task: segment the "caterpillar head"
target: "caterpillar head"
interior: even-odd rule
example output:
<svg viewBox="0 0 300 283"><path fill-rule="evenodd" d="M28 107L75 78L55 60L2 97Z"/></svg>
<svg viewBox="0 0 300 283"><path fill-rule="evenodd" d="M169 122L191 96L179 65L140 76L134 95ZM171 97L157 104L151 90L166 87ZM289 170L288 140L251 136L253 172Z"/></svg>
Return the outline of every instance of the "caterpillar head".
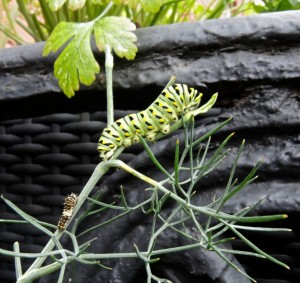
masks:
<svg viewBox="0 0 300 283"><path fill-rule="evenodd" d="M198 93L197 89L196 91L195 89L194 92L193 98L190 102L188 106L185 110L185 113L191 111L195 110L199 107L201 100L201 99L203 95L202 93Z"/></svg>

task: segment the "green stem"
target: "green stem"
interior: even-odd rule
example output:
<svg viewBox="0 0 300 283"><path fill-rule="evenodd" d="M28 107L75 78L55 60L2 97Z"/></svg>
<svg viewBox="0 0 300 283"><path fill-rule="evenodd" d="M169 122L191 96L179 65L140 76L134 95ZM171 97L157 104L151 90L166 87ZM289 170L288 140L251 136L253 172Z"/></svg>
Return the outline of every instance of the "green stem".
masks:
<svg viewBox="0 0 300 283"><path fill-rule="evenodd" d="M12 31L13 34L17 34L15 26L15 20L12 18L12 14L10 10L9 9L7 0L2 0L3 8L4 8L7 19L8 19L9 27Z"/></svg>
<svg viewBox="0 0 300 283"><path fill-rule="evenodd" d="M15 34L14 34L7 28L1 24L0 25L0 31L1 31L7 36L13 40L18 44L21 45L21 44L25 44L26 42L21 38Z"/></svg>
<svg viewBox="0 0 300 283"><path fill-rule="evenodd" d="M45 20L45 25L48 32L49 33L51 33L53 29L54 29L58 22L57 21L55 17L55 15L49 8L48 4L44 2L46 1L44 0L39 0L39 2L43 16Z"/></svg>
<svg viewBox="0 0 300 283"><path fill-rule="evenodd" d="M17 280L17 283L26 283L31 282L34 280L43 276L51 273L57 270L61 267L62 264L58 262L55 262L51 264L40 268L40 269L36 270L38 269L31 270L30 272L27 272L21 277Z"/></svg>
<svg viewBox="0 0 300 283"><path fill-rule="evenodd" d="M62 8L63 13L66 20L66 21L70 22L71 20L70 12L67 7L67 4L65 3Z"/></svg>
<svg viewBox="0 0 300 283"><path fill-rule="evenodd" d="M106 253L101 254L97 254L89 253L80 255L80 258L87 259L112 259L117 258L115 259L124 258L134 258L138 257L136 252L132 252L130 253L110 253L104 254ZM201 247L201 245L198 241L197 243L188 245L170 248L155 250L151 253L153 256L171 253L182 251L195 248ZM140 254L146 257L147 256L147 252L140 252Z"/></svg>
<svg viewBox="0 0 300 283"><path fill-rule="evenodd" d="M111 51L111 47L107 44L106 43L105 50L105 63L106 77L107 97L107 126L110 126L114 121L114 107L113 98L112 75L114 60L113 62L113 57Z"/></svg>
<svg viewBox="0 0 300 283"><path fill-rule="evenodd" d="M271 261L286 268L286 269L290 269L289 266L288 266L280 261L269 255L260 249L245 237L233 227L233 226L222 220L220 221L225 225L235 234L244 242L256 252L263 256L267 258Z"/></svg>
<svg viewBox="0 0 300 283"><path fill-rule="evenodd" d="M34 34L30 28L25 25L20 20L16 19L16 23L30 35L30 36L34 38Z"/></svg>
<svg viewBox="0 0 300 283"><path fill-rule="evenodd" d="M201 20L202 18L203 17L208 15L209 14L208 12L209 10L217 0L212 0L203 11L200 15L199 15L197 20Z"/></svg>
<svg viewBox="0 0 300 283"><path fill-rule="evenodd" d="M39 38L43 41L44 41L47 39L47 35L46 37L41 27L41 23L38 20L35 14L32 14L31 17L38 33L39 34Z"/></svg>
<svg viewBox="0 0 300 283"><path fill-rule="evenodd" d="M111 1L99 16L94 19L94 21L96 21L105 16L109 11L112 7L113 6L113 2Z"/></svg>
<svg viewBox="0 0 300 283"><path fill-rule="evenodd" d="M22 271L21 258L17 256L16 255L14 259L15 261L16 278L18 281L18 278L22 276ZM20 253L20 247L18 242L15 242L13 246L14 250L14 252L19 253Z"/></svg>
<svg viewBox="0 0 300 283"><path fill-rule="evenodd" d="M233 216L228 214L222 213L216 213L215 210L211 209L207 207L202 207L191 204L187 204L186 201L177 195L170 191L154 180L135 170L123 162L119 160L111 160L107 162L107 166L112 167L120 168L133 175L154 187L156 187L165 194L167 194L177 202L181 204L182 206L204 214L208 216L211 216L217 219L220 219L240 222L247 223L260 222L264 222L283 219L288 217L285 214L281 215L259 216L255 217L256 216L250 217L243 217Z"/></svg>
<svg viewBox="0 0 300 283"><path fill-rule="evenodd" d="M35 40L35 41L39 41L39 37L38 32L36 29L35 25L30 15L30 14L25 5L25 2L22 0L17 0L18 6L20 11L24 17L26 21L32 32L33 36Z"/></svg>
<svg viewBox="0 0 300 283"><path fill-rule="evenodd" d="M106 173L109 168L109 166L107 166L107 162L102 162L98 164L89 180L78 197L78 201L76 206L75 206L73 214L69 222L67 223L66 228L77 213L83 204L86 199L85 196L88 196L101 177ZM40 268L42 264L43 264L47 257L46 256L44 257L40 257L36 259L26 272L25 274L28 272L32 271L32 270ZM50 251L54 248L55 244L53 240L51 239L46 245L41 253L46 253ZM63 234L63 231L58 231L58 230L54 233L54 238L55 236L58 241L60 239Z"/></svg>
<svg viewBox="0 0 300 283"><path fill-rule="evenodd" d="M86 9L86 14L88 18L88 19L90 22L93 18L93 11L95 7L94 6L89 0L87 0L85 5Z"/></svg>

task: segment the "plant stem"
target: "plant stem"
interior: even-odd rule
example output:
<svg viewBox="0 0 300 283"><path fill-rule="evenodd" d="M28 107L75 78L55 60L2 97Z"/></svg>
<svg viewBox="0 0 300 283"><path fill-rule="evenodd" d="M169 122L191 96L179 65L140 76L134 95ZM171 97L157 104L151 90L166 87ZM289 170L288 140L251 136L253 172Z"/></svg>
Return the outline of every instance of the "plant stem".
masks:
<svg viewBox="0 0 300 283"><path fill-rule="evenodd" d="M259 222L264 222L283 219L287 217L285 214L281 215L259 216L242 217L234 216L224 213L218 213L213 209L206 207L202 207L190 204L187 204L186 200L183 199L179 196L170 191L164 187L158 182L135 170L120 160L111 160L107 162L107 166L112 167L120 168L142 180L148 183L154 187L158 189L165 194L167 194L177 202L188 209L192 209L208 216L211 216L217 219L229 220L234 221L246 223Z"/></svg>
<svg viewBox="0 0 300 283"><path fill-rule="evenodd" d="M39 38L44 41L48 38L47 37L44 33L41 27L41 24L38 20L35 14L32 14L31 17L34 24L39 35Z"/></svg>
<svg viewBox="0 0 300 283"><path fill-rule="evenodd" d="M3 8L4 8L7 19L8 19L9 27L11 30L13 34L17 34L15 26L15 21L12 17L12 14L8 6L8 1L6 0L2 0Z"/></svg>
<svg viewBox="0 0 300 283"><path fill-rule="evenodd" d="M113 2L111 1L99 16L94 19L94 21L96 21L105 16L105 14L109 12L109 11L112 7L113 6Z"/></svg>
<svg viewBox="0 0 300 283"><path fill-rule="evenodd" d="M96 184L102 176L106 173L109 168L109 166L107 166L107 162L102 162L98 164L89 180L78 197L78 201L76 206L75 206L73 214L69 222L67 223L66 228L71 221L77 213L83 204L86 199L85 196L88 196ZM32 271L34 269L40 268L43 263L46 259L48 257L44 256L46 257L40 257L36 259L26 272L25 274L28 272ZM54 248L55 244L53 240L51 238L44 248L41 253L45 253L50 251ZM57 239L58 241L63 234L63 231L59 231L57 230L54 235Z"/></svg>
<svg viewBox="0 0 300 283"><path fill-rule="evenodd" d="M22 271L21 258L17 256L15 256L15 263L16 277L17 281L19 277L22 276ZM14 252L19 253L20 253L20 249L19 242L15 242L13 246L14 250Z"/></svg>
<svg viewBox="0 0 300 283"><path fill-rule="evenodd" d="M40 39L34 23L30 15L30 13L27 8L26 9L25 2L22 0L17 0L18 6L20 11L23 15L25 19L33 34L35 41L39 41Z"/></svg>
<svg viewBox="0 0 300 283"><path fill-rule="evenodd" d="M105 50L105 56L106 60L105 61L106 79L107 95L107 126L110 126L114 121L114 107L113 99L112 74L114 61L113 63L113 57L111 51L111 47L107 44L106 43Z"/></svg>
<svg viewBox="0 0 300 283"><path fill-rule="evenodd" d="M13 33L6 27L1 24L0 25L0 31L2 31L5 35L13 40L18 44L25 44L26 42L21 38L15 34Z"/></svg>
<svg viewBox="0 0 300 283"><path fill-rule="evenodd" d="M58 23L56 20L55 15L49 8L48 4L44 2L46 1L44 0L39 0L39 2L43 16L45 21L45 25L48 32L49 33L51 33L54 28L57 24Z"/></svg>

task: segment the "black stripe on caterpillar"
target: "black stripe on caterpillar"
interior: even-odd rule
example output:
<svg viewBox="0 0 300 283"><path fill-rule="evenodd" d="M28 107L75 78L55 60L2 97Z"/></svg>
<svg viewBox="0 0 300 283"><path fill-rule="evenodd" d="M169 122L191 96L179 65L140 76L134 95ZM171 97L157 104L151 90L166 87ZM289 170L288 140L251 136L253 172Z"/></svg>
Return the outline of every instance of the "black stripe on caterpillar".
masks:
<svg viewBox="0 0 300 283"><path fill-rule="evenodd" d="M202 94L193 88L191 88L184 84L176 84L163 90L156 100L145 110L135 114L128 115L123 118L116 121L111 125L104 129L98 143L98 150L102 159L106 160L110 159L119 146L123 146L128 147L140 141L138 135L145 137L150 141L154 141L157 133L160 132L167 134L170 129L170 125L178 120L181 115L198 108L201 100Z"/></svg>

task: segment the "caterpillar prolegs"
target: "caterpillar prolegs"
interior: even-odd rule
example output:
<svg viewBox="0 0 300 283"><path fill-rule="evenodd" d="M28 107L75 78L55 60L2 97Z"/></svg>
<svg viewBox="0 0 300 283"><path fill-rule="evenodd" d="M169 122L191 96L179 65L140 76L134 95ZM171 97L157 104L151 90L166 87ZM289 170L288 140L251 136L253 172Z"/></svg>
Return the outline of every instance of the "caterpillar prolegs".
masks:
<svg viewBox="0 0 300 283"><path fill-rule="evenodd" d="M123 118L116 121L111 125L104 129L98 143L98 149L100 156L103 160L108 160L121 145L128 147L140 141L138 135L145 137L150 141L154 141L157 133L160 132L167 134L170 129L170 125L178 120L181 115L198 108L203 93L198 93L198 91L183 84L176 84L163 90L156 100L145 110L135 114L128 115Z"/></svg>

